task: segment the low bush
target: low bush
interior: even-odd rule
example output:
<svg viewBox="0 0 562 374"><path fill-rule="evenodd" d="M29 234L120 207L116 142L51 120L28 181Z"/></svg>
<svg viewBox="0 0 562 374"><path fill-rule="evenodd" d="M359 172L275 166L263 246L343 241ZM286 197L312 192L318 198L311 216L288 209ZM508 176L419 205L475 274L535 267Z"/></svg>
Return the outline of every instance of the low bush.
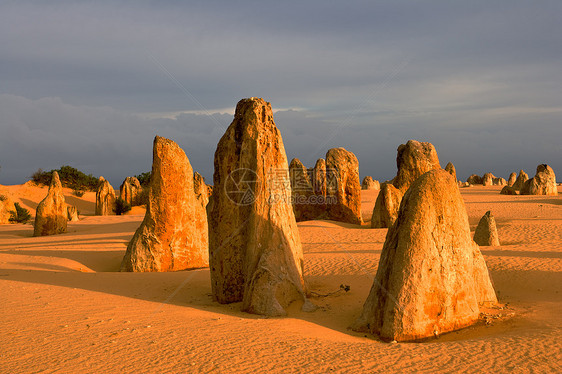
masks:
<svg viewBox="0 0 562 374"><path fill-rule="evenodd" d="M16 202L14 205L16 210L14 211L10 211L11 216L9 220L10 222L21 223L26 223L32 218L31 215L28 210L20 206L20 204Z"/></svg>
<svg viewBox="0 0 562 374"><path fill-rule="evenodd" d="M33 173L30 179L39 184L49 185L51 181L53 171L57 171L62 185L76 190L95 191L97 188L99 180L92 175L91 174L87 175L74 167L63 165L60 169L56 170L55 169L47 172L40 169Z"/></svg>
<svg viewBox="0 0 562 374"><path fill-rule="evenodd" d="M121 215L131 210L131 205L126 202L126 201L119 197L115 200L115 204L114 211L117 215Z"/></svg>

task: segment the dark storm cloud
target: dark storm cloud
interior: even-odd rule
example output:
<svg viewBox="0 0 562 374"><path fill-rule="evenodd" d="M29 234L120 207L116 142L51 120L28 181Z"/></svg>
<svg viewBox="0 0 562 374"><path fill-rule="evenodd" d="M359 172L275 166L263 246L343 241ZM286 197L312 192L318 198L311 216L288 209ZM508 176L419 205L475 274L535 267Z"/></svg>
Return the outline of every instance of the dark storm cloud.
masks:
<svg viewBox="0 0 562 374"><path fill-rule="evenodd" d="M210 179L214 149L232 115L207 115L233 106L243 97L260 96L272 102L289 158L297 157L310 166L332 146L343 146L358 154L362 174L385 180L395 175L395 147L411 138L435 142L443 164L453 160L461 177L488 171L506 177L509 172L524 167L531 175L538 163L546 162L562 171L560 137L562 105L562 50L560 46L562 3L555 1L527 2L505 1L438 2L434 1L266 2L113 1L77 4L73 2L2 2L0 15L0 183L20 183L39 166L48 169L68 164L117 180L149 169L153 135L169 136L183 146L194 167Z"/></svg>

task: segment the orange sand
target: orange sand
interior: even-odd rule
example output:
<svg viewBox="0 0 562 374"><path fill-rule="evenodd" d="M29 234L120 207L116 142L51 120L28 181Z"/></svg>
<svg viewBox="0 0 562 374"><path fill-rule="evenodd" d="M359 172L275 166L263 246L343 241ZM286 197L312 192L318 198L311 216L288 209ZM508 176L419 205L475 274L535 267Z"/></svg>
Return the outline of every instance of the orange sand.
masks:
<svg viewBox="0 0 562 374"><path fill-rule="evenodd" d="M512 196L499 195L500 187L461 188L473 230L485 210L492 210L498 224L501 247L481 247L502 303L508 303L508 307L500 312L504 316L488 325L482 324L423 343L383 343L372 337L351 332L347 328L359 314L370 288L387 229L370 229L368 222L378 191L363 191L363 215L367 223L362 227L328 221L299 222L305 257L306 274L310 290L322 294L338 290L340 283L351 286L350 292L312 299L320 308L312 313L301 312L298 305L291 305L288 318L265 318L240 312L240 304L220 305L212 301L208 269L168 273L117 273L127 243L143 217L143 208L137 208L128 216L93 217L95 195L90 192L80 199L65 190L68 202L78 207L82 221L68 224L68 234L33 239L31 225L0 225L0 373L35 372L79 373L120 372L331 372L433 372L438 370L450 372L561 372L562 286L562 197ZM0 187L32 212L46 193L46 189L28 185Z"/></svg>

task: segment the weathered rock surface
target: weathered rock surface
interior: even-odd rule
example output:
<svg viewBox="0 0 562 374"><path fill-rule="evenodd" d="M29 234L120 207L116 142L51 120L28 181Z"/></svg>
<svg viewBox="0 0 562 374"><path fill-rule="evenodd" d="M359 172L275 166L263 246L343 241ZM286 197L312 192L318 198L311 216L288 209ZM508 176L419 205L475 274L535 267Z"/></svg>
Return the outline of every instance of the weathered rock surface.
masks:
<svg viewBox="0 0 562 374"><path fill-rule="evenodd" d="M193 177L194 191L196 198L202 206L205 209L209 201L210 194L209 193L209 189L205 182L203 177L197 172L195 172Z"/></svg>
<svg viewBox="0 0 562 374"><path fill-rule="evenodd" d="M99 183L96 195L95 215L110 215L114 214L115 200L115 192L113 188L109 183L103 176L100 176Z"/></svg>
<svg viewBox="0 0 562 374"><path fill-rule="evenodd" d="M497 178L491 173L485 173L483 177L482 178L482 182L483 186L492 186L494 178Z"/></svg>
<svg viewBox="0 0 562 374"><path fill-rule="evenodd" d="M452 163L450 162L449 161L444 170L448 172L454 177L455 181L457 180L456 169Z"/></svg>
<svg viewBox="0 0 562 374"><path fill-rule="evenodd" d="M501 177L494 177L492 181L492 185L497 186L503 186L507 185L507 181L503 178Z"/></svg>
<svg viewBox="0 0 562 374"><path fill-rule="evenodd" d="M0 224L6 224L10 223L11 213L11 212L16 210L15 205L13 201L7 193L2 193L4 192L0 191Z"/></svg>
<svg viewBox="0 0 562 374"><path fill-rule="evenodd" d="M479 314L479 304L497 301L483 257L471 237L467 214L460 192L455 181L449 173L441 169L429 171L414 182L403 198L396 223L389 230L382 252L375 280L360 317L353 326L354 330L371 332L386 340L404 341L421 339L469 326L477 321Z"/></svg>
<svg viewBox="0 0 562 374"><path fill-rule="evenodd" d="M518 193L519 192L512 187L508 186L504 186L500 192L500 194L507 195L517 195Z"/></svg>
<svg viewBox="0 0 562 374"><path fill-rule="evenodd" d="M362 186L361 186L363 190L380 190L380 182L376 180L374 180L371 176L367 176L363 179L362 184Z"/></svg>
<svg viewBox="0 0 562 374"><path fill-rule="evenodd" d="M481 178L479 175L473 174L467 178L467 183L472 184L470 185L483 184L482 176Z"/></svg>
<svg viewBox="0 0 562 374"><path fill-rule="evenodd" d="M512 172L509 177L508 182L507 180L507 185L508 187L512 187L515 183L517 179L517 174L514 172Z"/></svg>
<svg viewBox="0 0 562 374"><path fill-rule="evenodd" d="M304 165L298 158L294 158L289 165L289 172L292 196L292 201L296 222L316 219L318 215L316 204L316 199L311 197L315 194L308 169Z"/></svg>
<svg viewBox="0 0 562 374"><path fill-rule="evenodd" d="M58 173L54 170L48 191L47 196L41 201L37 207L34 225L34 236L42 236L60 234L65 233L67 229L67 210L62 187Z"/></svg>
<svg viewBox="0 0 562 374"><path fill-rule="evenodd" d="M409 140L406 144L401 144L397 150L397 165L398 171L396 177L392 180L392 184L400 191L400 195L388 187L384 191L382 186L374 206L371 224L371 228L380 228L389 227L390 222L394 221L394 213L400 204L400 200L405 192L415 180L426 172L435 169L440 169L439 159L434 146L430 143L413 140Z"/></svg>
<svg viewBox="0 0 562 374"><path fill-rule="evenodd" d="M527 174L522 170L520 170L519 174L515 182L512 187L516 190L519 191L522 189L525 183L529 178Z"/></svg>
<svg viewBox="0 0 562 374"><path fill-rule="evenodd" d="M373 214L371 220L371 228L390 228L396 220L401 200L403 195L401 191L395 187L390 183L383 183L381 187L380 191L373 210Z"/></svg>
<svg viewBox="0 0 562 374"><path fill-rule="evenodd" d="M328 211L329 219L355 224L362 224L361 207L361 187L359 177L359 164L355 155L351 152L343 148L331 148L326 155L326 171L334 173L333 183L328 183L327 188L327 198L332 197L333 201L328 204Z"/></svg>
<svg viewBox="0 0 562 374"><path fill-rule="evenodd" d="M79 221L79 215L76 206L74 206L67 204L67 217L68 221L74 222Z"/></svg>
<svg viewBox="0 0 562 374"><path fill-rule="evenodd" d="M222 304L242 301L242 309L250 313L274 316L286 314L285 308L294 301L305 301L305 305L311 305L306 300L306 291L303 275L303 256L299 233L290 199L291 191L286 154L280 132L275 125L270 104L261 98L242 99L237 105L234 119L219 142L215 154L214 190L209 217L210 267L212 290L215 299Z"/></svg>
<svg viewBox="0 0 562 374"><path fill-rule="evenodd" d="M428 171L441 168L435 147L430 142L421 142L414 140L410 140L405 144L400 145L397 150L397 165L398 171L396 176L393 180L393 185L404 193L416 179Z"/></svg>
<svg viewBox="0 0 562 374"><path fill-rule="evenodd" d="M475 232L473 240L480 246L499 246L500 244L495 219L489 210L480 220Z"/></svg>
<svg viewBox="0 0 562 374"><path fill-rule="evenodd" d="M150 272L173 271L204 267L208 265L208 234L206 214L205 209L195 196L193 178L193 171L189 161L183 150L175 142L157 135L154 139L152 173L147 210L143 221L135 233L129 244L121 265L121 271Z"/></svg>
<svg viewBox="0 0 562 374"><path fill-rule="evenodd" d="M136 206L142 204L141 199L142 191L142 187L139 181L136 177L126 177L126 178L120 187L120 197L131 206Z"/></svg>
<svg viewBox="0 0 562 374"><path fill-rule="evenodd" d="M541 164L537 166L536 173L534 177L526 181L523 186L520 193L523 195L549 195L554 196L558 195L557 189L556 178L555 174L552 168L546 164Z"/></svg>

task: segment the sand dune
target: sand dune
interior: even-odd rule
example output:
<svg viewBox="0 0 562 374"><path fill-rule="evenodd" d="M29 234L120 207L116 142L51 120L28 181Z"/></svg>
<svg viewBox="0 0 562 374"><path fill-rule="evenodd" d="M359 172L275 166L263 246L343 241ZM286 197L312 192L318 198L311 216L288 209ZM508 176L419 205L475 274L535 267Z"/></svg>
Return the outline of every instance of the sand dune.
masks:
<svg viewBox="0 0 562 374"><path fill-rule="evenodd" d="M95 195L89 192L80 199L65 188L65 197L83 213L81 222L69 223L67 234L33 239L31 225L0 225L0 372L180 372L212 371L223 372L359 372L432 372L439 370L450 372L560 372L562 315L562 197L499 195L500 187L461 188L473 230L485 211L492 210L497 221L501 247L481 247L501 302L507 304L506 309L495 311L503 317L428 342L388 344L346 329L359 314L371 286L387 229L369 229L369 220L378 191L362 191L362 213L366 223L360 226L328 221L307 221L298 224L305 254L305 273L310 289L317 294L328 294L339 289L340 284L350 285L350 291L311 299L320 308L312 313L301 312L299 305L291 305L288 318L264 318L240 312L240 304L220 305L212 300L208 269L167 273L117 273L127 243L144 215L141 207L125 216L93 217ZM46 193L46 189L27 184L2 188L32 212Z"/></svg>

